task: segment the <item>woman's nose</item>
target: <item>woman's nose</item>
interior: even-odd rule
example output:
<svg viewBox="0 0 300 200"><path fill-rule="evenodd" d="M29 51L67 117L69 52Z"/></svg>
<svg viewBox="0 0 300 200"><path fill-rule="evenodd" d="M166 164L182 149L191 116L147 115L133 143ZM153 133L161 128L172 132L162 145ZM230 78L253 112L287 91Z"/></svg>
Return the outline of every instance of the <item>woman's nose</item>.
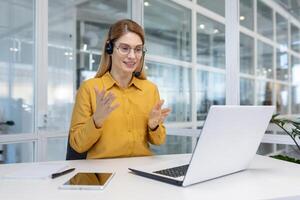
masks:
<svg viewBox="0 0 300 200"><path fill-rule="evenodd" d="M130 51L128 55L128 57L133 58L137 57L136 56L134 50L135 49L130 49Z"/></svg>

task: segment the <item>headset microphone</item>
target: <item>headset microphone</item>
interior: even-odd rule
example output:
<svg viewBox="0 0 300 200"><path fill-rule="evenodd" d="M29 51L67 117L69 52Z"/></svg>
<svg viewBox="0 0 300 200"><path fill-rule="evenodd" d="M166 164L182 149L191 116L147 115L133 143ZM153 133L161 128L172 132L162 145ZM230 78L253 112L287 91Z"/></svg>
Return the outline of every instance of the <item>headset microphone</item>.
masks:
<svg viewBox="0 0 300 200"><path fill-rule="evenodd" d="M142 68L141 70L137 72L133 72L133 73L135 77L139 77L141 74Z"/></svg>
<svg viewBox="0 0 300 200"><path fill-rule="evenodd" d="M142 57L143 57L142 61L142 65L140 71L135 72L137 71L134 71L133 74L135 77L139 77L141 74L143 69L144 63L144 58L146 51L143 51L143 53Z"/></svg>

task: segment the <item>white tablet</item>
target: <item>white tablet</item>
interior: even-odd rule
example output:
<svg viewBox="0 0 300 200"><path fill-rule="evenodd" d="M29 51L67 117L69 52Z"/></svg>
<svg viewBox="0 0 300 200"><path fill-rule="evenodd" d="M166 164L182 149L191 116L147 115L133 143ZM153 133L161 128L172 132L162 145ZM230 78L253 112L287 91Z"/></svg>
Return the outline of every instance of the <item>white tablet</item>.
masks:
<svg viewBox="0 0 300 200"><path fill-rule="evenodd" d="M114 174L115 173L109 172L80 172L75 175L65 183L58 188L63 189L70 189L89 190L103 190L112 178Z"/></svg>

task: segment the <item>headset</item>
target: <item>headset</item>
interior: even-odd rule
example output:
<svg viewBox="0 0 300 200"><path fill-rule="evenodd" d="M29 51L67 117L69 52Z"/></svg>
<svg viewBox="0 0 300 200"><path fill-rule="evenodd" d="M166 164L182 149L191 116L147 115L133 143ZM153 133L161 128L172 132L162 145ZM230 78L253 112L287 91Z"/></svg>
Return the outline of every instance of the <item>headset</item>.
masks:
<svg viewBox="0 0 300 200"><path fill-rule="evenodd" d="M142 61L141 66L142 64L140 71L134 71L133 74L135 77L139 77L141 74L143 69L144 63L144 59L146 51L147 50L143 50L142 58L141 63Z"/></svg>
<svg viewBox="0 0 300 200"><path fill-rule="evenodd" d="M110 55L113 54L114 44L112 40L111 39L111 35L112 27L111 25L109 30L108 37L108 41L106 43L105 49L106 53Z"/></svg>
<svg viewBox="0 0 300 200"><path fill-rule="evenodd" d="M111 25L109 30L108 37L108 41L106 43L105 50L108 55L112 55L113 54L114 46L113 40L111 39L111 35L112 27ZM135 77L139 77L141 74L143 69L144 63L144 58L146 51L147 50L143 50L142 61L141 60L142 64L140 71L134 71L133 74Z"/></svg>

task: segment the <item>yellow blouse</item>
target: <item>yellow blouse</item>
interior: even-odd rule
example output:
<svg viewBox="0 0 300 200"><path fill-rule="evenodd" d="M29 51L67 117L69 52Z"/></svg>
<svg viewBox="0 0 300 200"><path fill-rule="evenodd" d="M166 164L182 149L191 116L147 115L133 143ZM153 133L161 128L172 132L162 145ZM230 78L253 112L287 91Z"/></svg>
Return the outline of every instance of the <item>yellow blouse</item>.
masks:
<svg viewBox="0 0 300 200"><path fill-rule="evenodd" d="M161 123L156 131L151 131L148 127L148 116L153 107L160 99L158 89L154 84L147 80L140 80L134 76L128 88L122 89L108 72L100 78L93 78L84 82L78 90L72 116L70 131L70 144L73 149L80 153L87 151L87 159L119 157L142 156L152 155L148 142L157 145L164 143L166 135L165 128ZM120 104L108 117L101 128L96 129L92 116L96 109L96 95L94 89L96 85L100 91L105 87L107 91L111 91L116 97L112 105L117 102Z"/></svg>

